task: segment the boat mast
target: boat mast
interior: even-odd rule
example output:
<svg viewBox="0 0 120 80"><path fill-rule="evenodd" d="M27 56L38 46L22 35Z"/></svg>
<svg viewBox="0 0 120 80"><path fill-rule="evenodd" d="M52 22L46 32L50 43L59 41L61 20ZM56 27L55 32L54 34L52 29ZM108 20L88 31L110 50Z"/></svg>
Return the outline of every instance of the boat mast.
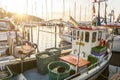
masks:
<svg viewBox="0 0 120 80"><path fill-rule="evenodd" d="M26 21L28 24L28 0L26 0L26 7L27 5L26 10Z"/></svg>
<svg viewBox="0 0 120 80"><path fill-rule="evenodd" d="M70 4L69 5L69 16L71 16Z"/></svg>
<svg viewBox="0 0 120 80"><path fill-rule="evenodd" d="M107 24L107 19L106 15L107 13L106 12L107 4L105 0L105 16L104 23Z"/></svg>
<svg viewBox="0 0 120 80"><path fill-rule="evenodd" d="M100 26L101 26L100 17L100 0L98 2L98 21L97 25Z"/></svg>
<svg viewBox="0 0 120 80"><path fill-rule="evenodd" d="M80 17L79 15L80 18L79 18L81 22L81 5L80 6Z"/></svg>
<svg viewBox="0 0 120 80"><path fill-rule="evenodd" d="M85 22L86 20L86 8L88 7L85 7Z"/></svg>
<svg viewBox="0 0 120 80"><path fill-rule="evenodd" d="M45 0L46 6L46 22L47 20L48 15L47 6L47 0Z"/></svg>
<svg viewBox="0 0 120 80"><path fill-rule="evenodd" d="M65 12L64 14L65 8L65 0L63 0L63 20L64 18Z"/></svg>
<svg viewBox="0 0 120 80"><path fill-rule="evenodd" d="M98 1L94 0L94 3L98 3L98 20L97 25L100 26L101 26L100 17L100 4L101 2L105 2L105 21L103 22L107 23L106 18L106 6L107 8L106 1L108 0L100 0Z"/></svg>
<svg viewBox="0 0 120 80"><path fill-rule="evenodd" d="M76 21L76 2L75 0L74 7L74 18Z"/></svg>
<svg viewBox="0 0 120 80"><path fill-rule="evenodd" d="M53 0L51 0L51 21L53 18Z"/></svg>

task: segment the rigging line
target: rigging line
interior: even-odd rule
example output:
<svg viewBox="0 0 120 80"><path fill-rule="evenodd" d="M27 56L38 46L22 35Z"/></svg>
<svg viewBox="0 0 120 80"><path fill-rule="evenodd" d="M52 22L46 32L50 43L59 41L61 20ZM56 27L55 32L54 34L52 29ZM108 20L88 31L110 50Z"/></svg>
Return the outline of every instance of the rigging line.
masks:
<svg viewBox="0 0 120 80"><path fill-rule="evenodd" d="M76 21L76 2L75 0L74 7L74 18Z"/></svg>
<svg viewBox="0 0 120 80"><path fill-rule="evenodd" d="M64 20L65 12L65 0L63 0L63 18Z"/></svg>
<svg viewBox="0 0 120 80"><path fill-rule="evenodd" d="M79 18L81 22L81 10L82 12L81 8L81 4L80 7L80 15Z"/></svg>
<svg viewBox="0 0 120 80"><path fill-rule="evenodd" d="M52 48L53 44L52 38L53 40L53 34L51 34L51 46ZM53 26L51 29L51 33L53 30Z"/></svg>
<svg viewBox="0 0 120 80"><path fill-rule="evenodd" d="M51 19L53 19L53 0L51 0Z"/></svg>

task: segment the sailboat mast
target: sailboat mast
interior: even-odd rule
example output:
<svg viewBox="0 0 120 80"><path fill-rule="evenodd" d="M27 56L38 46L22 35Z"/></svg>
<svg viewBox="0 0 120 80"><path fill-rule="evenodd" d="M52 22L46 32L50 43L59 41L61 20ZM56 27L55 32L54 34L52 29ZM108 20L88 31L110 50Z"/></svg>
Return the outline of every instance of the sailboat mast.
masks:
<svg viewBox="0 0 120 80"><path fill-rule="evenodd" d="M53 19L53 0L51 0L51 19Z"/></svg>
<svg viewBox="0 0 120 80"><path fill-rule="evenodd" d="M86 6L85 8L85 22L86 20Z"/></svg>
<svg viewBox="0 0 120 80"><path fill-rule="evenodd" d="M101 25L100 18L100 1L98 1L98 21L97 25L100 26Z"/></svg>
<svg viewBox="0 0 120 80"><path fill-rule="evenodd" d="M28 24L28 0L26 0L26 21Z"/></svg>
<svg viewBox="0 0 120 80"><path fill-rule="evenodd" d="M80 18L79 18L81 22L81 5L80 6L80 17L79 15Z"/></svg>
<svg viewBox="0 0 120 80"><path fill-rule="evenodd" d="M69 16L71 16L70 4L69 5Z"/></svg>
<svg viewBox="0 0 120 80"><path fill-rule="evenodd" d="M74 9L74 18L76 21L76 2L75 0Z"/></svg>
<svg viewBox="0 0 120 80"><path fill-rule="evenodd" d="M47 6L47 0L45 1L46 5L46 22L47 20L48 15Z"/></svg>
<svg viewBox="0 0 120 80"><path fill-rule="evenodd" d="M65 0L63 0L63 20L64 18L65 12L64 14L65 10Z"/></svg>
<svg viewBox="0 0 120 80"><path fill-rule="evenodd" d="M100 0L96 3L98 3L98 21L97 25L100 26L101 26L100 17L100 4L101 2L105 2L105 21L103 22L107 23L106 18L106 10L107 6L106 1L108 0ZM96 1L95 0L95 2L96 2Z"/></svg>
<svg viewBox="0 0 120 80"><path fill-rule="evenodd" d="M106 17L107 19L106 15L107 13L106 12L107 4L105 0L105 16L104 23L107 24L107 20Z"/></svg>
<svg viewBox="0 0 120 80"><path fill-rule="evenodd" d="M43 2L42 4L42 20L43 18Z"/></svg>

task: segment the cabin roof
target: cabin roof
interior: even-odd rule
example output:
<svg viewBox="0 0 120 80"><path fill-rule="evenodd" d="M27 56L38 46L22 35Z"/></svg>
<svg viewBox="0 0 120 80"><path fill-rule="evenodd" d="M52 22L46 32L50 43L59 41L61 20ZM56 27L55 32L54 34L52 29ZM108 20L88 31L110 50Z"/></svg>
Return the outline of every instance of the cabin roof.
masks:
<svg viewBox="0 0 120 80"><path fill-rule="evenodd" d="M94 26L80 26L76 29L85 30L104 30L105 28L106 27L96 26L98 27Z"/></svg>

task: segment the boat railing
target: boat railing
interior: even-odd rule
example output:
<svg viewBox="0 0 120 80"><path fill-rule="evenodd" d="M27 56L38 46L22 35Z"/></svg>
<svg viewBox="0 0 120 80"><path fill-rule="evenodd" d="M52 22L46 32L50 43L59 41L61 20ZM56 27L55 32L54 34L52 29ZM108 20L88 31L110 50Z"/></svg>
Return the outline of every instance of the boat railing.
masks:
<svg viewBox="0 0 120 80"><path fill-rule="evenodd" d="M59 48L62 50L70 49L72 47L71 44L70 45L62 46Z"/></svg>
<svg viewBox="0 0 120 80"><path fill-rule="evenodd" d="M106 56L105 55L101 61L97 61L97 62L91 65L86 68L83 69L73 75L72 75L64 80L69 80L78 76L85 73L88 74L89 74L90 70L91 70L96 67L100 67L102 62L109 60L110 56L109 58L109 55L112 55L108 53Z"/></svg>

